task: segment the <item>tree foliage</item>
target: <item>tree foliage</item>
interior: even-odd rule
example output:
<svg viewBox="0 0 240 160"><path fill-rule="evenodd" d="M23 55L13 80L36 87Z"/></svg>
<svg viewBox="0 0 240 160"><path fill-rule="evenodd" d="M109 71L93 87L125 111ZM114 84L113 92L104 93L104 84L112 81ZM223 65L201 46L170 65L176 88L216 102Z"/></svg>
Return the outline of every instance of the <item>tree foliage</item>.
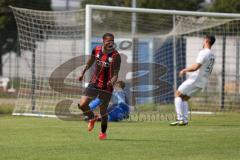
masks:
<svg viewBox="0 0 240 160"><path fill-rule="evenodd" d="M17 42L17 29L15 20L12 12L8 5L11 5L16 7L29 8L27 9L47 10L51 10L51 0L42 0L38 1L34 0L1 0L0 3L0 9L1 7L0 14L0 77L2 74L2 55L3 55L11 51L15 51L16 53L18 43Z"/></svg>
<svg viewBox="0 0 240 160"><path fill-rule="evenodd" d="M240 13L240 1L238 0L215 0L215 2L210 6L209 7L207 10L211 12L216 12L231 13Z"/></svg>
<svg viewBox="0 0 240 160"><path fill-rule="evenodd" d="M204 0L137 0L137 7L140 8L146 8L163 9L182 10L189 10L193 11L197 10L202 6L200 5L203 1L204 3ZM115 1L109 0L84 0L83 2L83 6L85 6L87 4L92 4L105 5L116 6L120 6L131 7L131 4L132 0L113 0Z"/></svg>

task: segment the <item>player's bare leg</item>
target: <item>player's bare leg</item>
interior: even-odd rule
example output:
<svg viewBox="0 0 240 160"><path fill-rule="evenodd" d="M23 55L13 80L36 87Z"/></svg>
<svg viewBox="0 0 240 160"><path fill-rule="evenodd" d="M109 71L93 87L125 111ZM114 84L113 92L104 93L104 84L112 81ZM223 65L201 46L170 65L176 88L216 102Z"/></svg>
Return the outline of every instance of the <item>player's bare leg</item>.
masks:
<svg viewBox="0 0 240 160"><path fill-rule="evenodd" d="M94 116L94 113L90 110L89 105L89 104L91 100L88 96L82 96L80 100L79 106L78 104L79 110L80 108L87 117L88 115L89 120L88 127L88 131L92 131L93 127L94 129L94 124L96 120Z"/></svg>
<svg viewBox="0 0 240 160"><path fill-rule="evenodd" d="M80 100L80 102L78 106L80 110L81 109L83 112L83 113L89 117L89 119L93 119L94 117L94 115L92 111L90 110L89 105L89 104L91 100L88 96L82 96Z"/></svg>

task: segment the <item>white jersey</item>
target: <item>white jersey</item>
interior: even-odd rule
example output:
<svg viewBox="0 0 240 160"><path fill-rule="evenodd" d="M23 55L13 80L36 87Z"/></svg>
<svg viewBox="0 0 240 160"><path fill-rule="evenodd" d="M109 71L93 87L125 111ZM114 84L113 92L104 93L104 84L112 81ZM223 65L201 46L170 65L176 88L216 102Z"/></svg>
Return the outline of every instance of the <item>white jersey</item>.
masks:
<svg viewBox="0 0 240 160"><path fill-rule="evenodd" d="M204 88L207 84L209 75L211 74L214 65L215 59L215 57L211 50L207 48L206 48L202 50L198 53L198 56L196 60L196 63L198 63L202 65L197 71L193 72L191 76L189 78L194 80L195 85L201 88Z"/></svg>

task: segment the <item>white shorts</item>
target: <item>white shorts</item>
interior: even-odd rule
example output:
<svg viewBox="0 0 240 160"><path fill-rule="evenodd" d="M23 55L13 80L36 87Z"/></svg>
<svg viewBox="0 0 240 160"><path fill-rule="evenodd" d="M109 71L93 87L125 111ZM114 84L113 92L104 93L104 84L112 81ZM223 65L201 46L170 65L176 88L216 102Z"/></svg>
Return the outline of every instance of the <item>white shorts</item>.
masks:
<svg viewBox="0 0 240 160"><path fill-rule="evenodd" d="M201 90L203 88L200 88L200 87L196 85L196 81L192 79L188 79L186 80L179 86L178 91L182 93L184 95L186 95L190 97L195 93Z"/></svg>

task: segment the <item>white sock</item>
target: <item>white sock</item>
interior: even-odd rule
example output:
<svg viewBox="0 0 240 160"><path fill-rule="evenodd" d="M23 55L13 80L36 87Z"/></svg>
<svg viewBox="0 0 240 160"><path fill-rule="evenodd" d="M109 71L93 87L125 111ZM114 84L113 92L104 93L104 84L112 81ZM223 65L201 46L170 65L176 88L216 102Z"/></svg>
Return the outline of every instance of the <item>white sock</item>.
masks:
<svg viewBox="0 0 240 160"><path fill-rule="evenodd" d="M177 120L183 120L183 116L182 103L183 102L181 97L175 97L175 108L177 116Z"/></svg>
<svg viewBox="0 0 240 160"><path fill-rule="evenodd" d="M182 101L183 117L184 122L188 122L188 105L187 101Z"/></svg>

